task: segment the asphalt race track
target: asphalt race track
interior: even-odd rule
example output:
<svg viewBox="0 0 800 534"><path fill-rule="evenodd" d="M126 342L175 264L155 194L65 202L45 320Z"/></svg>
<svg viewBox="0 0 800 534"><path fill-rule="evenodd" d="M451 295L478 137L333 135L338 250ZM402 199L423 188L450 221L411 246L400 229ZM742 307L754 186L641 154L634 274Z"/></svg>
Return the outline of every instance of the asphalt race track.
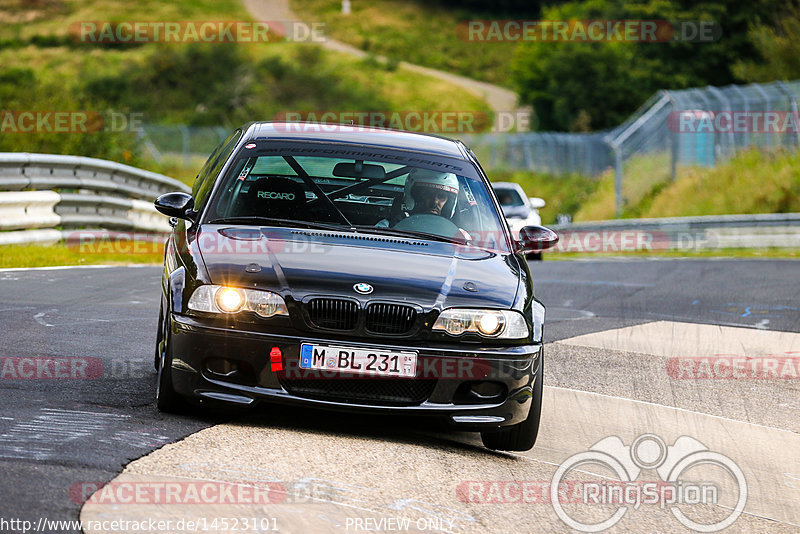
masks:
<svg viewBox="0 0 800 534"><path fill-rule="evenodd" d="M65 520L160 519L173 521L168 531L189 531L178 520L205 518L205 531L358 532L377 531L480 532L570 531L546 496L560 465L606 438L618 437L627 447L639 436L652 434L676 452L682 435L701 443L706 458L726 458L735 464L716 488L728 498L735 493L737 468L747 480L746 504L730 530L796 532L800 525L800 425L800 381L783 367L768 377L726 376L716 367L717 380L685 372L681 358L779 358L781 362L800 357L800 263L790 260L673 260L548 261L532 264L537 297L547 305L545 399L539 441L532 451L514 455L487 451L474 434L448 432L413 421L262 407L254 411L179 417L159 414L154 405L156 374L152 365L159 296L160 267L61 268L29 270L0 270L0 475L0 518ZM241 497L233 503L154 502L137 496L131 503L116 495L91 494L113 478L117 484L144 485L179 481L184 486L206 481L270 492L267 502ZM610 531L686 531L675 511L655 503L627 508ZM596 523L613 515L618 505L570 503L562 507L580 524ZM695 505L685 514L706 525L724 519L738 504L735 498L715 505ZM595 468L571 473L574 481L609 477ZM658 439L651 438L635 463L644 465ZM644 466L638 480L658 480L660 475ZM720 473L700 470L691 480L709 480ZM525 482L531 495L519 497Z"/></svg>

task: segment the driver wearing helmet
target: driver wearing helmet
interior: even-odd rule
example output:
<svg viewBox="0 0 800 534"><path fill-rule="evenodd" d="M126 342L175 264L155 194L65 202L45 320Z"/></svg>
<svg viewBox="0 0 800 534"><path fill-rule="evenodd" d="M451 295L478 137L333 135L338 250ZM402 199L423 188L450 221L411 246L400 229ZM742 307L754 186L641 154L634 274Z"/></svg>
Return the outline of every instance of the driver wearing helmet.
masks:
<svg viewBox="0 0 800 534"><path fill-rule="evenodd" d="M459 181L455 174L418 168L414 168L409 174L404 187L403 205L400 216L400 221L414 215L436 215L452 220L456 212L459 190ZM391 224L386 218L375 224L379 227L387 227ZM458 232L465 240L471 240L470 235L459 227ZM395 226L399 221L395 220L390 226Z"/></svg>
<svg viewBox="0 0 800 534"><path fill-rule="evenodd" d="M451 219L455 213L457 198L459 190L459 182L455 175L451 173L433 171L416 168L409 175L405 185L404 198L404 205L409 214L428 214L439 215Z"/></svg>

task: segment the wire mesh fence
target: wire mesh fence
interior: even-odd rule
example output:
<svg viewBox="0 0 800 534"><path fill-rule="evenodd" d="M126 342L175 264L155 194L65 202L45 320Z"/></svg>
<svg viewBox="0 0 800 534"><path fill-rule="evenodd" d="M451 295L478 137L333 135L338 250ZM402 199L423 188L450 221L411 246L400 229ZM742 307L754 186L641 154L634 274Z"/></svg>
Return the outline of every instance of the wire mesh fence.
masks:
<svg viewBox="0 0 800 534"><path fill-rule="evenodd" d="M800 81L778 82L767 84L735 85L660 92L652 97L624 123L613 129L592 134L536 132L517 134L463 136L489 168L538 171L557 175L574 173L595 176L613 167L615 176L616 208L619 215L627 198L639 195L649 185L628 183L624 178L634 170L644 170L649 184L666 179L674 179L680 166L713 166L730 158L740 149L754 146L766 149L793 148L800 146L800 120L798 116L798 100L800 96Z"/></svg>
<svg viewBox="0 0 800 534"><path fill-rule="evenodd" d="M540 171L554 175L577 174L596 176L610 169L614 170L616 211L619 216L627 199L633 200L642 195L655 183L674 178L680 166L713 166L730 158L738 149L755 146L767 149L800 147L800 121L798 117L798 99L800 95L800 81L778 82L766 84L736 85L659 92L654 95L627 120L616 128L594 133L563 133L547 132L464 134L458 136L470 146L488 169ZM202 127L146 125L139 132L143 146L158 161L166 154L179 155L188 162L192 155L209 154L229 132L223 127ZM626 175L647 176L642 184L626 179Z"/></svg>

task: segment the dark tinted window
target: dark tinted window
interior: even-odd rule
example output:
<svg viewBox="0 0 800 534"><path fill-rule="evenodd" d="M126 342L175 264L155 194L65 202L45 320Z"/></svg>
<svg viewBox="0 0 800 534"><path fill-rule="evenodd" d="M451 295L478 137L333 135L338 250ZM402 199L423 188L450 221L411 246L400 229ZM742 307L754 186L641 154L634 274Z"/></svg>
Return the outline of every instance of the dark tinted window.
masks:
<svg viewBox="0 0 800 534"><path fill-rule="evenodd" d="M499 202L504 207L517 207L524 206L524 202L522 198L515 189L499 187L495 187L495 192Z"/></svg>

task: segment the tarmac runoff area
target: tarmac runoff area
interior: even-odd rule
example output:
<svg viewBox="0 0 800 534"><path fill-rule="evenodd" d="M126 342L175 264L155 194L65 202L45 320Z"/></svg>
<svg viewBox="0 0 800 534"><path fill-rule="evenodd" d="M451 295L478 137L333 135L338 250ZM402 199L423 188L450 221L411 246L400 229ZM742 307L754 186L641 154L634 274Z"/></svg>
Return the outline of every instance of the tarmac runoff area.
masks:
<svg viewBox="0 0 800 534"><path fill-rule="evenodd" d="M347 532L489 532L570 531L549 499L549 488L559 467L599 442L617 437L628 447L641 435L655 434L667 447L667 459L679 459L677 441L685 435L701 444L700 454L734 463L728 476L717 466L701 466L684 481L713 480L720 497L716 504L681 505L678 509L695 522L709 524L724 520L744 495L744 511L727 531L797 532L800 525L800 439L796 414L800 408L799 381L788 375L787 362L800 355L800 334L708 325L661 321L580 336L548 344L542 422L535 449L521 454L496 453L483 448L477 435L395 425L385 418L340 416L308 410L264 410L235 423L210 427L130 463L119 476L88 499L81 512L87 534L99 532L101 521L135 522L138 531L149 531L137 522L168 521L171 531L185 531L186 522L196 521L210 531ZM670 505L643 503L640 507L570 501L562 505L569 515L585 523L599 523L624 508L623 516L608 532L683 530ZM609 471L589 464L562 481L614 480ZM752 359L780 359L779 375L772 374L772 366L758 377ZM661 481L656 470L644 468L631 481ZM737 468L747 481L745 494L735 479ZM682 357L693 362L680 367Z"/></svg>

